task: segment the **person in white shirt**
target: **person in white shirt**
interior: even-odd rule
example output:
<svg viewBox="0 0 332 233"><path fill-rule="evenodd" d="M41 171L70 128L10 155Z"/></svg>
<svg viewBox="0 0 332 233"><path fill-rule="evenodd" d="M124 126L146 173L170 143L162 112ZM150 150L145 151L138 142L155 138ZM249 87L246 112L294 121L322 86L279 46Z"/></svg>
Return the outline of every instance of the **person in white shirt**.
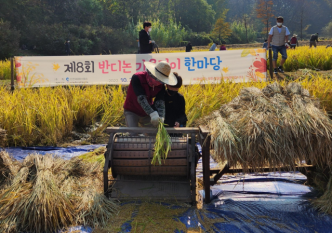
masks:
<svg viewBox="0 0 332 233"><path fill-rule="evenodd" d="M284 21L282 16L278 16L280 17L277 17L277 25L273 26L270 31L269 33L268 42L268 48L270 48L270 44L272 45L273 55L273 63L274 73L277 74L279 70L280 73L284 73L283 66L283 65L287 58L287 48L286 43L288 42L288 38L290 34L290 33L287 27L283 25L283 21ZM282 59L280 63L280 65L277 69L277 65L278 53L282 54Z"/></svg>

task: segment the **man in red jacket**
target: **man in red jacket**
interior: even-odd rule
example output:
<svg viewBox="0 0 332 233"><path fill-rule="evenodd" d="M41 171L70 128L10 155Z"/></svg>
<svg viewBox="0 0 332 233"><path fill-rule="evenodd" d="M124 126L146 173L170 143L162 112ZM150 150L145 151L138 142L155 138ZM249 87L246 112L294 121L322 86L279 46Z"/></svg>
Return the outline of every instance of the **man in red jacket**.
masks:
<svg viewBox="0 0 332 233"><path fill-rule="evenodd" d="M138 122L144 127L158 126L159 121L164 122L165 114L165 103L164 99L165 93L165 88L164 84L173 85L177 85L177 78L171 71L170 65L166 61L162 61L156 65L156 64L149 62L145 62L144 64L147 70L143 72L139 72L133 75L127 93L126 99L124 105L124 113L127 127L138 127ZM153 98L155 99L153 103Z"/></svg>

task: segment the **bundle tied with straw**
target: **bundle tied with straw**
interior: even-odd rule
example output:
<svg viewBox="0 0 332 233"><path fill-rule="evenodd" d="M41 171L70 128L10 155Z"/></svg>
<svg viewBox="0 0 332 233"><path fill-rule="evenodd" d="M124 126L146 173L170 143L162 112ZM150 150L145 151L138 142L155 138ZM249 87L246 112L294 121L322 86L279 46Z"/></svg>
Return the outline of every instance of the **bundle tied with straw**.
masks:
<svg viewBox="0 0 332 233"><path fill-rule="evenodd" d="M281 167L285 167L292 170L303 161L310 161L313 165L322 167L331 165L332 161L332 122L324 110L320 109L318 101L314 98L309 96L309 92L296 83L290 83L285 88L276 83L272 83L262 90L253 87L242 89L238 97L234 98L230 103L224 105L217 111L204 118L201 122L210 129L213 148L213 155L215 159L222 163L228 162L231 167L240 166L247 172L251 169L255 171L259 171L264 167L268 167L272 170L277 170Z"/></svg>
<svg viewBox="0 0 332 233"><path fill-rule="evenodd" d="M11 175L7 177L6 184L0 192L0 232L56 232L71 226L82 225L88 225L92 227L101 227L106 226L108 220L117 210L117 203L106 198L103 193L102 170L100 164L96 163L87 163L77 158L67 161L60 158L49 155L44 156L36 154L30 155L25 158L23 162L12 161L6 152L0 152L0 157L7 161L4 166L8 167L10 161L17 165L15 169L8 169Z"/></svg>
<svg viewBox="0 0 332 233"><path fill-rule="evenodd" d="M162 164L162 160L164 160L166 159L168 154L171 150L171 143L172 145L171 139L165 127L163 122L159 122L157 135L156 136L154 147L154 151L153 158L151 164L156 165L157 163L160 165Z"/></svg>

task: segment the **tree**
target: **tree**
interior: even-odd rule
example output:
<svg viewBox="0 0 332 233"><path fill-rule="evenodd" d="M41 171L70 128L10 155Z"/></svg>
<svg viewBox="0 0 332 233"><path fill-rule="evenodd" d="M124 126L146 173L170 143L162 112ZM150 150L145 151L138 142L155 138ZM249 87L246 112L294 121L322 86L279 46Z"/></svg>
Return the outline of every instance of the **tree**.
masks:
<svg viewBox="0 0 332 233"><path fill-rule="evenodd" d="M274 16L272 8L273 6L273 1L271 0L259 0L258 3L256 10L257 16L257 17L261 19L264 24L266 28L266 36L268 36L269 28L270 24L270 19Z"/></svg>
<svg viewBox="0 0 332 233"><path fill-rule="evenodd" d="M221 42L221 39L225 40L226 39L231 35L232 31L228 22L225 22L225 19L222 17L217 20L214 26L214 28L211 34L214 37L218 37L218 41Z"/></svg>
<svg viewBox="0 0 332 233"><path fill-rule="evenodd" d="M323 29L323 35L328 37L332 37L332 21L328 23Z"/></svg>

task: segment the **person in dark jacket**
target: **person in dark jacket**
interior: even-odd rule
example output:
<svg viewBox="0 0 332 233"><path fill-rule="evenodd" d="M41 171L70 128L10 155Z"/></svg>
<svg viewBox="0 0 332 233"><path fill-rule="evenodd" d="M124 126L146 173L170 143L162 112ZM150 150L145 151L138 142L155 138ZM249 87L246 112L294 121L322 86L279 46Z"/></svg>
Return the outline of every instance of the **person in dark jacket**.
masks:
<svg viewBox="0 0 332 233"><path fill-rule="evenodd" d="M167 127L184 127L186 126L187 118L185 111L185 100L183 96L179 93L178 92L180 88L182 85L182 80L181 76L177 75L179 74L175 72L173 73L177 79L177 83L175 86L167 85L166 86L167 88L165 94L165 111L166 109L165 122L163 123L167 124Z"/></svg>
<svg viewBox="0 0 332 233"><path fill-rule="evenodd" d="M150 33L152 29L151 27L151 23L147 21L143 23L143 28L139 33L139 39L140 49L140 53L151 53L153 50L153 41L152 41L149 33Z"/></svg>
<svg viewBox="0 0 332 233"><path fill-rule="evenodd" d="M310 49L313 45L316 49L317 43L319 42L318 39L318 35L319 35L317 32L316 34L312 34L310 40Z"/></svg>
<svg viewBox="0 0 332 233"><path fill-rule="evenodd" d="M165 116L165 89L164 84L175 85L177 84L177 80L174 74L172 74L170 65L166 61L162 61L157 64L149 62L144 62L147 71L139 72L134 74L129 85L126 98L124 105L124 114L127 127L138 127L139 122L144 127L158 126L159 121L164 122Z"/></svg>
<svg viewBox="0 0 332 233"><path fill-rule="evenodd" d="M70 41L67 39L64 44L65 44L65 50L67 55L70 55Z"/></svg>
<svg viewBox="0 0 332 233"><path fill-rule="evenodd" d="M186 52L191 52L192 48L191 42L188 42L187 46L186 44Z"/></svg>

